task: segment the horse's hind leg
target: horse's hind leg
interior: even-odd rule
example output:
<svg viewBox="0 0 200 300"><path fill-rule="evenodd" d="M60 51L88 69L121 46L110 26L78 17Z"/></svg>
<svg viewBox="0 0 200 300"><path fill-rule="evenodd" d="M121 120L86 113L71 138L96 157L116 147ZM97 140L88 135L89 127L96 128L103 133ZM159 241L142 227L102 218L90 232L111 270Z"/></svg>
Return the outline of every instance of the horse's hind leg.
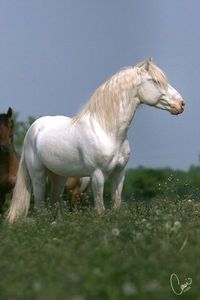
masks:
<svg viewBox="0 0 200 300"><path fill-rule="evenodd" d="M58 203L60 207L60 209L62 209L63 205L63 201L62 196L64 191L66 180L66 178L64 177L59 176L55 174L51 173L49 175L51 186L50 199L50 203L51 207L55 207Z"/></svg>
<svg viewBox="0 0 200 300"><path fill-rule="evenodd" d="M34 205L36 209L40 209L40 207L44 204L43 202L45 198L46 177L46 172L45 168L38 158L34 154L34 159L32 160L27 161L29 173L32 183L33 189L34 201Z"/></svg>
<svg viewBox="0 0 200 300"><path fill-rule="evenodd" d="M45 193L46 181L46 177L45 170L41 170L36 173L35 174L33 177L31 176L33 188L34 201L34 205L36 209L40 209L43 205L44 206Z"/></svg>

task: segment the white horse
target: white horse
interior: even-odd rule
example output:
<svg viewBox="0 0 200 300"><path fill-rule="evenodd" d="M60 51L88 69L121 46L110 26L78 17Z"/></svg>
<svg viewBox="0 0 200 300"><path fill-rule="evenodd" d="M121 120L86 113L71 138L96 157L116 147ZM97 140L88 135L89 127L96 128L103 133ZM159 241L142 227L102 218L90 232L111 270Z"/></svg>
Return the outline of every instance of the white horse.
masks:
<svg viewBox="0 0 200 300"><path fill-rule="evenodd" d="M124 170L129 158L130 153L130 149L127 137L127 132L136 110L140 104L145 104L169 111L173 114L178 114L183 112L185 103L182 97L169 83L164 73L149 59L144 62L123 70L113 76L95 91L87 105L78 115L73 118L61 116L50 116L42 117L35 121L28 131L24 140L23 151L17 176L17 180L12 199L8 215L8 220L11 224L16 218L27 214L30 203L31 182L32 184L35 203L38 207L44 198L46 177L49 176L51 183L51 195L50 197L52 206L60 198L66 181L67 176L90 176L91 179L96 211L100 214L104 209L103 191L105 179L109 177L111 188L112 199L114 208L119 208L121 201L121 194L123 186L125 170Z"/></svg>

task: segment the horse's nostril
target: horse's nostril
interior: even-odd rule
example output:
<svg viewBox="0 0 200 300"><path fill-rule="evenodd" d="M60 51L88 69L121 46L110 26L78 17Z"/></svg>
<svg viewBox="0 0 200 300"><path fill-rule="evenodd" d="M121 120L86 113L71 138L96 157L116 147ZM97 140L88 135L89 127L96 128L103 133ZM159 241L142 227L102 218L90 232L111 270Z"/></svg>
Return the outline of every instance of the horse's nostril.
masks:
<svg viewBox="0 0 200 300"><path fill-rule="evenodd" d="M185 106L185 101L183 99L181 103L182 108L186 107Z"/></svg>

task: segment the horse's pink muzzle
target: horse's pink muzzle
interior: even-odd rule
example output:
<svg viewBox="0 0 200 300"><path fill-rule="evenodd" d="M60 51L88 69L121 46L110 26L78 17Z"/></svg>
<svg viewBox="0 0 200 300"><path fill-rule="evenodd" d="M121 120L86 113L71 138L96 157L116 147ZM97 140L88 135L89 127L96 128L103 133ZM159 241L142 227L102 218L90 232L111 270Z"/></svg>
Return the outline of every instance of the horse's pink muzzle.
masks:
<svg viewBox="0 0 200 300"><path fill-rule="evenodd" d="M171 107L171 113L175 115L177 115L183 112L185 107L185 101L182 99L178 101L177 102L172 104Z"/></svg>

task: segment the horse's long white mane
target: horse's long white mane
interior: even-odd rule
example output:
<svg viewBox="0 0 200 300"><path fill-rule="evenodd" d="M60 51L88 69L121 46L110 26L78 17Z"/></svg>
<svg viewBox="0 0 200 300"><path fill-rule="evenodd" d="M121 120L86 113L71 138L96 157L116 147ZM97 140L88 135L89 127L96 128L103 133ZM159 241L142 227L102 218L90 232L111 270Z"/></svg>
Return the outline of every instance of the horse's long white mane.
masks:
<svg viewBox="0 0 200 300"><path fill-rule="evenodd" d="M151 59L148 60L138 64L134 67L130 67L122 70L114 75L97 89L93 94L90 99L90 100L83 110L76 116L72 119L74 124L78 122L87 115L89 115L96 118L96 119L107 132L109 132L114 128L115 128L118 122L120 106L121 102L126 98L131 96L131 93L134 87L141 83L143 71L147 71L154 81L159 85L163 87L167 86L167 79L165 74L153 63ZM144 65L147 65L145 70Z"/></svg>

